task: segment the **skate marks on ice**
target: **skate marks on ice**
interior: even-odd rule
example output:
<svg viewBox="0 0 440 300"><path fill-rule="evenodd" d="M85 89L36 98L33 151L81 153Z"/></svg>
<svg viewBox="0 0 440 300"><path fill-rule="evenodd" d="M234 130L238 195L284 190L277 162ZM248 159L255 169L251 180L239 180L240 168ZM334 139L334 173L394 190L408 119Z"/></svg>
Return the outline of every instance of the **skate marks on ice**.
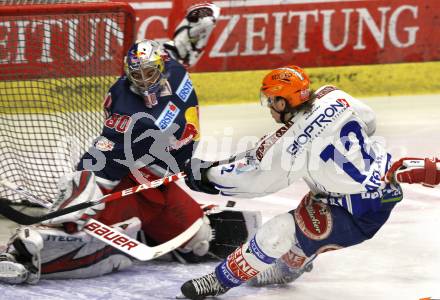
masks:
<svg viewBox="0 0 440 300"><path fill-rule="evenodd" d="M428 190L434 194L429 196L415 188L405 188L406 198L396 209L391 216L388 224L371 240L357 246L323 254L315 262L313 273L308 273L292 284L267 288L257 288L245 286L233 289L218 299L251 300L292 300L328 300L353 299L358 300L385 299L389 300L416 299L430 296L434 298L440 295L439 277L440 261L440 239L438 233L440 226L440 209L439 198L435 193L440 190ZM191 278L201 276L212 271L217 263L211 263L200 265L184 265L176 263L153 261L151 262L140 262L130 269L97 278L69 280L41 280L38 285L9 286L0 284L1 299L9 300L22 298L34 300L83 299L140 299L144 300L173 299L179 294L181 284ZM284 196L280 198L274 197L264 199L266 205L288 200ZM239 200L236 206L252 208L251 204ZM274 208L270 213L277 213ZM259 205L265 204L260 200Z"/></svg>
<svg viewBox="0 0 440 300"><path fill-rule="evenodd" d="M66 280L41 280L38 285L33 286L29 285L15 286L11 286L0 284L1 299L5 300L20 299L20 298L33 300L86 299L92 300L99 299L124 299L143 300L174 299L180 292L180 285L185 281L193 276L200 276L214 268L215 264L212 263L203 265L185 265L174 263L168 263L153 262L149 263L139 263L129 270L97 278L88 279ZM258 295L265 292L266 289L245 288L243 289L238 289L225 296L225 299L238 299L242 296L250 295L250 290L252 290L252 295L258 299Z"/></svg>

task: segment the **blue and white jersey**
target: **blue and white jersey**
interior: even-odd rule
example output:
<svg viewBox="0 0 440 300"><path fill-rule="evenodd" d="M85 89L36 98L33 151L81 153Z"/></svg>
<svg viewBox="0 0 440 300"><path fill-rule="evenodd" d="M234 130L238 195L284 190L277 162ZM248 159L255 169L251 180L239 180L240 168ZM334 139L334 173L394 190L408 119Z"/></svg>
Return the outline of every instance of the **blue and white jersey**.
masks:
<svg viewBox="0 0 440 300"><path fill-rule="evenodd" d="M120 77L110 89L104 105L107 115L101 135L95 140L93 147L82 157L77 169L92 169L98 177L112 181L119 180L130 172L131 167L137 169L146 166L152 166L156 169L165 170L170 169L171 172L179 172L184 162L192 156L194 150L195 142L199 140L198 100L188 73L182 65L171 59L165 62L165 74L166 80L158 96L158 104L149 109L145 104L143 98L131 88L129 80L124 76Z"/></svg>
<svg viewBox="0 0 440 300"><path fill-rule="evenodd" d="M286 124L273 133L265 136L250 153L247 157L232 164L215 167L209 170L207 175L209 180L216 184L222 194L239 197L254 197L263 196L280 190L290 185L295 180L302 179L307 183L313 193L322 195L326 198L338 195L350 195L374 192L384 187L380 179L385 173L390 157L379 140L373 136L375 129L375 115L371 108L344 92L332 86L324 86L315 93L316 98L310 111L301 111ZM354 206L345 202L345 208Z"/></svg>

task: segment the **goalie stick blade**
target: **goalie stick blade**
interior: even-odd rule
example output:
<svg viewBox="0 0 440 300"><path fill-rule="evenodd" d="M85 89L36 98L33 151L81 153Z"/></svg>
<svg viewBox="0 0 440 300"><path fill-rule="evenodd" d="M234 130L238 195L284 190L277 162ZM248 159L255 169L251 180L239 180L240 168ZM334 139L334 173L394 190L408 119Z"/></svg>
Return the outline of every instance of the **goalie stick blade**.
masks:
<svg viewBox="0 0 440 300"><path fill-rule="evenodd" d="M203 224L202 218L198 218L192 225L179 235L164 243L156 246L151 247L144 244L94 219L90 219L84 227L84 231L90 235L108 244L110 244L117 249L141 261L147 261L158 257L178 248L194 236Z"/></svg>

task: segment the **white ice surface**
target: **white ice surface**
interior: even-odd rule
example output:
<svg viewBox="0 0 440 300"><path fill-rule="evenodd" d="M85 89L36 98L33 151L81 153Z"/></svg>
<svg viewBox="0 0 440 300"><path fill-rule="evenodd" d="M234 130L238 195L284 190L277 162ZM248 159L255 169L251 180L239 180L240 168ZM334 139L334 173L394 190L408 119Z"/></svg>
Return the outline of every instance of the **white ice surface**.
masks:
<svg viewBox="0 0 440 300"><path fill-rule="evenodd" d="M405 198L395 209L388 222L373 239L357 246L323 254L315 262L313 272L306 274L293 284L281 287L261 288L239 287L225 294L221 299L267 299L276 300L287 299L297 300L310 299L319 300L348 299L352 300L381 299L393 300L418 299L425 297L440 298L440 190L413 186L404 186ZM216 264L194 265L183 265L175 263L145 262L136 264L132 269L93 279L79 280L41 280L38 285L10 286L0 284L0 299L76 299L173 299L179 292L180 285L186 280L212 271ZM395 157L408 155L421 156L440 156L440 95L367 98L367 103L376 110L378 117L377 135L385 137L388 147ZM226 146L229 138L231 145L245 141L239 137L251 136L255 139L274 128L267 111L257 105L236 105L201 107L202 132L205 137L209 136L218 141L218 147L202 150L200 154L206 158L220 158L241 149L220 147L220 140ZM293 209L306 191L305 184L297 183L273 196L258 199L237 201L237 208L262 210L265 219L282 212ZM15 226L1 220L0 241L4 243ZM228 199L197 194L196 199L206 202L225 204Z"/></svg>

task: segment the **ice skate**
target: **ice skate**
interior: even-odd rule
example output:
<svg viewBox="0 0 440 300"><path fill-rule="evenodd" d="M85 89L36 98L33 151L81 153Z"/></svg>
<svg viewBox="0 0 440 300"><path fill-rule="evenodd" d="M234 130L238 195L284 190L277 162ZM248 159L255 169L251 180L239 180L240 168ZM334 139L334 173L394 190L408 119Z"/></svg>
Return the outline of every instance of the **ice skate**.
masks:
<svg viewBox="0 0 440 300"><path fill-rule="evenodd" d="M275 284L287 284L294 281L298 278L305 272L309 272L313 269L313 265L314 264L310 263L299 269L295 269L291 268L279 259L274 265L259 274L248 281L249 285L258 287Z"/></svg>
<svg viewBox="0 0 440 300"><path fill-rule="evenodd" d="M29 276L29 272L27 268L22 264L18 263L13 255L9 253L2 253L0 256L0 282L11 284L19 284L25 282Z"/></svg>
<svg viewBox="0 0 440 300"><path fill-rule="evenodd" d="M181 291L186 298L195 300L199 300L209 296L218 296L226 293L229 289L221 285L214 272L201 277L190 280L184 283L181 288Z"/></svg>
<svg viewBox="0 0 440 300"><path fill-rule="evenodd" d="M41 267L40 250L42 249L43 243L42 239L38 232L28 227L23 228L18 228L16 234L12 236L9 244L10 246L8 251L0 254L0 282L12 284L28 283L33 284L39 282Z"/></svg>

